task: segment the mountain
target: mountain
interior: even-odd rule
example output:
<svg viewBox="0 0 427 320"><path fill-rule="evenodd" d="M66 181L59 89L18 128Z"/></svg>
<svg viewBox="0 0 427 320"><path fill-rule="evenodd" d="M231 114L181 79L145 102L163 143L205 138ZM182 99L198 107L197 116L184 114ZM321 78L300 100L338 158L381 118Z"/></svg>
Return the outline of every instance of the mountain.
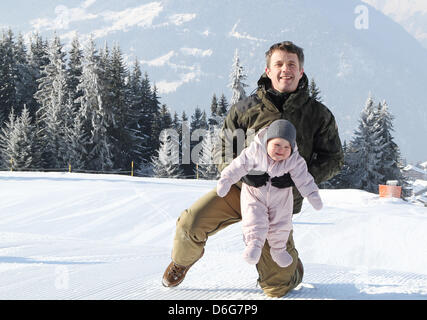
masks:
<svg viewBox="0 0 427 320"><path fill-rule="evenodd" d="M364 2L353 0L333 0L317 1L313 0L229 1L211 1L179 0L147 1L125 0L119 2L111 0L66 1L61 4L45 0L37 6L33 6L34 12L31 19L27 9L22 14L14 13L2 21L3 25L8 24L16 31L26 33L36 30L49 37L56 31L67 44L77 31L83 41L91 32L100 46L106 41L111 45L117 41L130 64L137 57L159 90L161 101L180 114L185 109L188 115L198 106L209 112L210 102L213 94L231 96L231 90L228 86L234 52L238 49L240 60L247 74L248 93L255 89L257 80L265 68L264 53L273 43L285 40L291 40L304 49L306 57L305 72L309 78L314 78L320 90L324 102L336 116L342 140L349 140L356 126L361 111L370 93L376 102L386 100L395 119L395 139L401 149L403 157L412 163L427 158L427 149L424 140L427 135L427 104L424 94L424 79L427 74L427 50L399 24ZM369 25L367 29L359 29L357 23L360 19L359 4L368 8Z"/></svg>
<svg viewBox="0 0 427 320"><path fill-rule="evenodd" d="M424 0L412 0L408 1L402 0L361 0L367 3L374 7L393 19L395 21L400 24L412 35L427 49L427 2Z"/></svg>

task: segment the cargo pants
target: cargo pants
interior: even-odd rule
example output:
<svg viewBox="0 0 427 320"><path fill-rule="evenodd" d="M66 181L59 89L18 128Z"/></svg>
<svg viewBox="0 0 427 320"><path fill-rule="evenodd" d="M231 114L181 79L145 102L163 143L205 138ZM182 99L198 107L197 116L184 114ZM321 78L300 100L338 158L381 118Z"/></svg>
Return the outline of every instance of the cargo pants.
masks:
<svg viewBox="0 0 427 320"><path fill-rule="evenodd" d="M172 253L172 260L177 264L185 266L190 265L199 259L202 253L208 237L213 235L230 225L235 223L241 221L240 200L240 189L234 184L227 195L223 198L217 196L216 188L212 190L200 198L189 208L183 211L177 221ZM265 294L270 297L282 297L297 286L303 280L297 268L298 253L293 240L293 232L291 231L286 245L288 253L292 256L293 260L292 264L287 267L282 268L275 263L270 254L270 248L267 240L265 243L260 259L256 266L259 275L258 282Z"/></svg>

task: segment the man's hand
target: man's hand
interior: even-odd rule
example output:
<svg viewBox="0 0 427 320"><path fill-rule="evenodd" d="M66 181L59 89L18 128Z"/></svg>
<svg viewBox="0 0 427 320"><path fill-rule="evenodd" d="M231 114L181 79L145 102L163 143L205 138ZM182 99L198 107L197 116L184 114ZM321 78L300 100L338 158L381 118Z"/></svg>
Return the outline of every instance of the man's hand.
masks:
<svg viewBox="0 0 427 320"><path fill-rule="evenodd" d="M243 182L250 186L258 188L266 184L269 178L269 174L265 173L261 175L251 175L249 174L242 177L241 180Z"/></svg>
<svg viewBox="0 0 427 320"><path fill-rule="evenodd" d="M279 188L286 188L290 187L295 186L295 185L289 173L287 173L282 176L272 178L271 180L272 186Z"/></svg>

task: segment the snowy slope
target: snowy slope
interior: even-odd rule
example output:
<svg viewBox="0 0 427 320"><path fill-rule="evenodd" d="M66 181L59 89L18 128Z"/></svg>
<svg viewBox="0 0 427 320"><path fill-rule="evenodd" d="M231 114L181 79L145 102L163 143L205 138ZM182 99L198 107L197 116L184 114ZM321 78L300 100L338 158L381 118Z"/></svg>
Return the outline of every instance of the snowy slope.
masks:
<svg viewBox="0 0 427 320"><path fill-rule="evenodd" d="M169 261L176 220L180 212L215 185L215 181L178 180L129 177L125 176L52 173L0 172L0 299L268 299L256 285L257 274L255 268L245 263L241 257L243 246L240 224L233 225L209 239L204 257L193 267L182 284L173 290L161 286L162 274ZM427 208L406 203L398 199L379 199L377 195L355 190L320 190L326 207L320 212L316 212L304 202L302 214L294 216L295 243L305 267L305 277L302 285L285 299L427 299L427 254L426 250Z"/></svg>

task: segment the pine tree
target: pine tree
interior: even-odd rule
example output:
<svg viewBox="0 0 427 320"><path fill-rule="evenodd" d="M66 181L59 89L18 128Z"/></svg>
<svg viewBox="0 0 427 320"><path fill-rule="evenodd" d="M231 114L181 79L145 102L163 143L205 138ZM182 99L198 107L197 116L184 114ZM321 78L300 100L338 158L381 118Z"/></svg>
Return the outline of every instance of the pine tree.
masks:
<svg viewBox="0 0 427 320"><path fill-rule="evenodd" d="M76 137L83 137L85 132L88 136L88 144L86 144L84 138L76 140L83 143L76 146L76 150L87 150L88 154L86 165L87 168L93 170L107 170L111 169L113 165L110 141L107 132L112 117L104 107L104 84L101 76L103 73L99 61L96 48L92 38L85 49L81 79L77 89L82 91L82 96L76 100L81 105L77 115L81 120L83 134L75 133ZM81 130L76 127L76 131Z"/></svg>
<svg viewBox="0 0 427 320"><path fill-rule="evenodd" d="M39 127L41 131L42 157L44 168L62 168L65 164L61 150L61 146L65 143L65 130L68 120L63 116L69 114L65 108L69 96L68 90L65 63L64 59L65 55L62 50L62 45L56 35L48 50L49 64L43 69L43 76L40 80L39 90L36 92L35 97L38 101L40 105L40 109L36 113Z"/></svg>
<svg viewBox="0 0 427 320"><path fill-rule="evenodd" d="M134 137L134 142L132 150L130 150L131 154L137 173L146 174L145 170L149 159L148 155L148 151L150 140L149 130L147 130L147 118L146 105L143 104L145 99L144 95L143 82L141 70L137 58L135 60L132 71L129 77L129 96L130 105L129 105L131 117L129 124L129 129L131 130Z"/></svg>
<svg viewBox="0 0 427 320"><path fill-rule="evenodd" d="M151 123L151 136L150 138L151 150L150 154L154 154L156 150L160 148L160 131L161 133L160 115L161 105L159 100L158 91L155 84L151 92L151 97L148 102L148 109L149 119Z"/></svg>
<svg viewBox="0 0 427 320"><path fill-rule="evenodd" d="M381 160L381 167L380 172L384 177L384 183L388 180L398 180L401 186L404 182L404 179L399 166L401 156L399 148L395 142L391 133L393 130L393 121L394 117L390 112L386 101L381 102L383 103L379 103L378 108L379 119L378 120L379 135L383 144L380 162Z"/></svg>
<svg viewBox="0 0 427 320"><path fill-rule="evenodd" d="M245 89L244 88L248 86L243 82L246 78L243 68L240 63L240 62L237 48L235 51L232 68L232 71L230 75L230 82L229 86L231 87L232 91L232 97L229 105L233 105L241 100L246 97Z"/></svg>
<svg viewBox="0 0 427 320"><path fill-rule="evenodd" d="M219 173L216 165L214 159L214 152L215 142L218 136L217 129L213 128L211 130L207 130L205 136L203 137L202 144L201 152L197 161L198 165L198 170L199 178L203 179L212 180L219 178Z"/></svg>
<svg viewBox="0 0 427 320"><path fill-rule="evenodd" d="M10 28L7 33L3 32L2 34L2 38L0 42L0 127L7 118L11 111L14 106L16 106L17 100L15 87L18 73L17 68L14 52L14 45L13 34Z"/></svg>
<svg viewBox="0 0 427 320"><path fill-rule="evenodd" d="M31 40L30 49L28 53L28 70L30 75L30 79L26 86L26 91L31 98L26 104L29 111L30 115L36 123L38 122L36 118L36 113L40 107L39 102L35 99L35 94L38 90L39 79L42 77L42 70L49 64L49 60L47 52L48 47L41 37L41 36L37 34L32 35Z"/></svg>
<svg viewBox="0 0 427 320"><path fill-rule="evenodd" d="M89 160L88 155L87 148L89 144L89 136L84 127L84 120L80 113L80 109L76 110L73 110L73 103L70 98L68 104L68 108L72 113L74 115L72 124L65 128L65 145L62 147L64 155L64 159L67 164L71 166L72 170L79 169L86 169Z"/></svg>
<svg viewBox="0 0 427 320"><path fill-rule="evenodd" d="M130 168L131 160L132 162L131 152L135 138L133 132L129 127L132 116L129 106L128 95L126 82L127 70L123 60L122 54L118 45L113 47L113 49L108 70L109 86L108 90L110 94L110 98L107 103L109 103L111 107L113 118L112 125L108 129L108 133L111 140L111 143L114 167L118 169Z"/></svg>
<svg viewBox="0 0 427 320"><path fill-rule="evenodd" d="M352 187L375 193L378 193L378 186L383 180L384 176L380 173L381 159L381 148L382 142L377 129L378 125L378 113L374 107L373 100L370 95L361 114L358 129L354 132L354 136L350 144L349 157L349 164L351 168L351 177L350 182Z"/></svg>
<svg viewBox="0 0 427 320"><path fill-rule="evenodd" d="M194 171L193 173L194 167L191 161L191 130L189 120L187 114L183 110L181 117L181 126L179 130L179 134L181 143L181 154L180 163L181 163L180 167L182 170L185 178L194 178Z"/></svg>
<svg viewBox="0 0 427 320"><path fill-rule="evenodd" d="M159 117L160 129L162 131L166 129L172 129L172 118L171 114L169 110L165 104L163 104L161 108Z"/></svg>
<svg viewBox="0 0 427 320"><path fill-rule="evenodd" d="M152 157L152 162L154 174L156 177L163 178L176 178L181 177L183 173L179 165L179 143L176 136L168 134L167 130L163 130L160 135L160 147L158 151L157 150L157 155Z"/></svg>
<svg viewBox="0 0 427 320"><path fill-rule="evenodd" d="M173 116L172 123L172 129L176 130L179 134L180 128L180 124L181 126L180 122L177 112L175 111Z"/></svg>
<svg viewBox="0 0 427 320"><path fill-rule="evenodd" d="M340 172L331 179L327 181L325 188L334 189L346 189L351 187L351 185L349 181L350 177L349 155L349 148L347 142L348 141L344 141L342 148L343 148L344 162Z"/></svg>
<svg viewBox="0 0 427 320"><path fill-rule="evenodd" d="M8 122L7 122L0 135L0 149L3 166L11 167L14 170L23 170L31 168L36 164L38 158L38 154L36 147L35 127L32 123L29 113L25 105L20 117L15 118L13 110L11 111Z"/></svg>
<svg viewBox="0 0 427 320"><path fill-rule="evenodd" d="M33 100L32 92L28 89L33 86L32 79L31 69L28 60L27 55L28 57L27 51L22 34L19 34L14 50L15 59L17 75L15 84L16 94L16 105L19 112L27 105L31 104Z"/></svg>
<svg viewBox="0 0 427 320"><path fill-rule="evenodd" d="M207 129L208 127L206 119L206 113L203 111L198 107L196 107L194 113L191 117L191 121L190 128L191 126L191 131L193 131L197 129Z"/></svg>
<svg viewBox="0 0 427 320"><path fill-rule="evenodd" d="M309 88L309 96L314 99L320 102L322 102L322 99L320 95L321 91L320 90L317 86L316 82L315 81L313 77L310 81Z"/></svg>
<svg viewBox="0 0 427 320"><path fill-rule="evenodd" d="M139 119L139 123L140 131L144 136L143 148L142 161L141 165L145 168L151 160L151 156L154 154L152 150L156 150L152 140L153 125L152 102L152 95L151 86L148 74L145 72L144 76L141 81L141 116ZM154 141L157 146L158 141Z"/></svg>
<svg viewBox="0 0 427 320"><path fill-rule="evenodd" d="M217 115L221 117L221 119L225 119L225 118L227 114L229 105L226 99L224 94L221 95L221 96L218 104ZM222 121L221 122L222 124Z"/></svg>
<svg viewBox="0 0 427 320"><path fill-rule="evenodd" d="M82 73L82 65L83 53L80 47L80 44L77 35L76 35L71 44L71 49L69 53L69 60L67 74L68 72L68 87L70 94L70 98L73 104L73 111L79 110L79 105L76 101L76 99L82 96L82 91L77 89Z"/></svg>
<svg viewBox="0 0 427 320"><path fill-rule="evenodd" d="M223 117L222 117L218 115L219 109L219 107L216 95L214 93L211 101L211 114L208 120L208 126L215 126L222 125Z"/></svg>

